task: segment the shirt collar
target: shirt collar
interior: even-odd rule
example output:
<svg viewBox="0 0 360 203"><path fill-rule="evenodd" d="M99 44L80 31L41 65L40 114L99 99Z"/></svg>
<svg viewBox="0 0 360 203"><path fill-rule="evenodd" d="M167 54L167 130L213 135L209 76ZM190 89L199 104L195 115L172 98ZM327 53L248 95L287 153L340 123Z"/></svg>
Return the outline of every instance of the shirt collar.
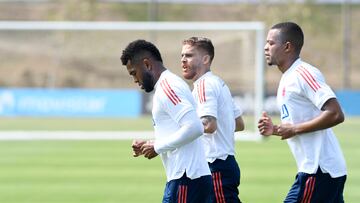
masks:
<svg viewBox="0 0 360 203"><path fill-rule="evenodd" d="M209 71L207 72L197 79L194 83L195 84L196 84L203 78L207 75L211 75L212 73L213 72Z"/></svg>
<svg viewBox="0 0 360 203"><path fill-rule="evenodd" d="M162 79L163 78L163 76L164 78L167 73L168 72L170 71L166 69L166 70L161 73L159 78L157 82L155 83L154 88L155 89L157 89L157 87L159 83Z"/></svg>
<svg viewBox="0 0 360 203"><path fill-rule="evenodd" d="M302 62L301 58L297 58L299 59L296 59L290 67L285 71L283 75L285 75L291 72L297 67L298 67L298 65L302 63Z"/></svg>

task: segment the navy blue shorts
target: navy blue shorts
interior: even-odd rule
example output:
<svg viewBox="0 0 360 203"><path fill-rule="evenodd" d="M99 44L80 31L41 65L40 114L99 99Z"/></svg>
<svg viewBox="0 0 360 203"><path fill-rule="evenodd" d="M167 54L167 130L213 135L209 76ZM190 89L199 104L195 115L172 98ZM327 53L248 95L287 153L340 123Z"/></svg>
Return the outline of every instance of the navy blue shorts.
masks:
<svg viewBox="0 0 360 203"><path fill-rule="evenodd" d="M200 177L196 179L191 179L186 177L186 172L180 179L172 180L167 183L165 188L164 195L162 202L165 203L210 203L210 196L212 188L212 181L210 175Z"/></svg>
<svg viewBox="0 0 360 203"><path fill-rule="evenodd" d="M289 192L284 202L285 203L344 203L343 194L344 186L346 179L346 175L337 178L333 178L327 173L323 173L319 167L316 174L308 174L300 172L296 175L296 179Z"/></svg>
<svg viewBox="0 0 360 203"><path fill-rule="evenodd" d="M240 185L240 169L234 157L234 156L229 155L226 160L217 159L212 163L208 163L212 174L213 182L213 189L211 197L211 203L240 203L238 186Z"/></svg>

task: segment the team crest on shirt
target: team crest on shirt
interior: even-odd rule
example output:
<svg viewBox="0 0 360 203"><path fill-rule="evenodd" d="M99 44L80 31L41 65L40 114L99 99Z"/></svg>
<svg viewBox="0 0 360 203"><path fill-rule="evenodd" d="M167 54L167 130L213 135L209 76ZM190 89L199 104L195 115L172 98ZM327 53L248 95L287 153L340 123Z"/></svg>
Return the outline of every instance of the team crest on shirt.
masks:
<svg viewBox="0 0 360 203"><path fill-rule="evenodd" d="M282 95L284 98L286 91L285 85L282 90Z"/></svg>

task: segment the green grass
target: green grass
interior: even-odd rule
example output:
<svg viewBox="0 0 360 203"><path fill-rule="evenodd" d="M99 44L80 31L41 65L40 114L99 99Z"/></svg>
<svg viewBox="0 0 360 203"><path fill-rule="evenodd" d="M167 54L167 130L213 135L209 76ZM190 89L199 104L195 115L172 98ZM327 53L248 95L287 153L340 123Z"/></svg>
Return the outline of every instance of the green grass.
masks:
<svg viewBox="0 0 360 203"><path fill-rule="evenodd" d="M0 141L0 202L9 203L136 203L154 203L161 202L165 181L164 169L159 158L149 160L142 158L133 158L131 154L130 141L117 141ZM293 182L296 171L295 162L285 142L273 137L260 142L249 142L241 141L236 143L237 159L242 171L240 194L243 202L258 203L267 203L282 202L290 187ZM348 171L348 177L344 193L346 202L355 203L360 199L360 140L357 135L360 130L360 118L350 118L334 129L338 137L347 161ZM60 128L64 130L72 130L74 127L84 129L88 126L90 130L107 130L103 127L95 127L99 124L108 126L113 130L117 129L126 130L138 129L138 126L148 126L149 118L143 118L139 120L106 119L94 120L72 120L73 126ZM0 119L0 130L16 130L16 128L27 130L47 129L56 130L56 124L63 125L68 122L60 119L53 119L47 120L35 119L42 127L36 127L32 119ZM5 122L13 123L13 127L6 126Z"/></svg>
<svg viewBox="0 0 360 203"><path fill-rule="evenodd" d="M134 202L144 202L145 193L147 194L146 202L159 202L161 197L162 187L165 180L163 176L163 170L159 159L152 161L141 159L132 159L130 147L130 141L26 141L24 142L0 142L0 152L2 155L0 159L0 202L13 203L87 203Z"/></svg>

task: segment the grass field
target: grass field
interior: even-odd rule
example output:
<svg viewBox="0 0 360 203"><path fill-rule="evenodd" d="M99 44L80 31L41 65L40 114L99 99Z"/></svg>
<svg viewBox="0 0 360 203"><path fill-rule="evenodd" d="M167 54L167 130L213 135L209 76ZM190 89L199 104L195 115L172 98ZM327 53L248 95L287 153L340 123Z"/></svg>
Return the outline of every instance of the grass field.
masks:
<svg viewBox="0 0 360 203"><path fill-rule="evenodd" d="M160 159L149 160L142 158L135 158L131 156L130 140L126 141L115 140L111 141L0 141L0 202L9 203L124 203L156 203L161 201L165 180L164 171ZM236 143L237 159L241 166L242 175L240 193L243 203L273 203L282 201L294 179L296 172L296 166L286 143L275 138L271 138L260 142L253 142L241 141ZM0 119L0 130L73 130L96 131L119 130L151 130L151 120L147 117L139 119L75 119L71 120L59 119ZM360 129L360 118L348 118L345 122L334 129L337 134L347 161L348 169L348 177L345 190L345 201L351 203L360 202L360 140L358 136Z"/></svg>

